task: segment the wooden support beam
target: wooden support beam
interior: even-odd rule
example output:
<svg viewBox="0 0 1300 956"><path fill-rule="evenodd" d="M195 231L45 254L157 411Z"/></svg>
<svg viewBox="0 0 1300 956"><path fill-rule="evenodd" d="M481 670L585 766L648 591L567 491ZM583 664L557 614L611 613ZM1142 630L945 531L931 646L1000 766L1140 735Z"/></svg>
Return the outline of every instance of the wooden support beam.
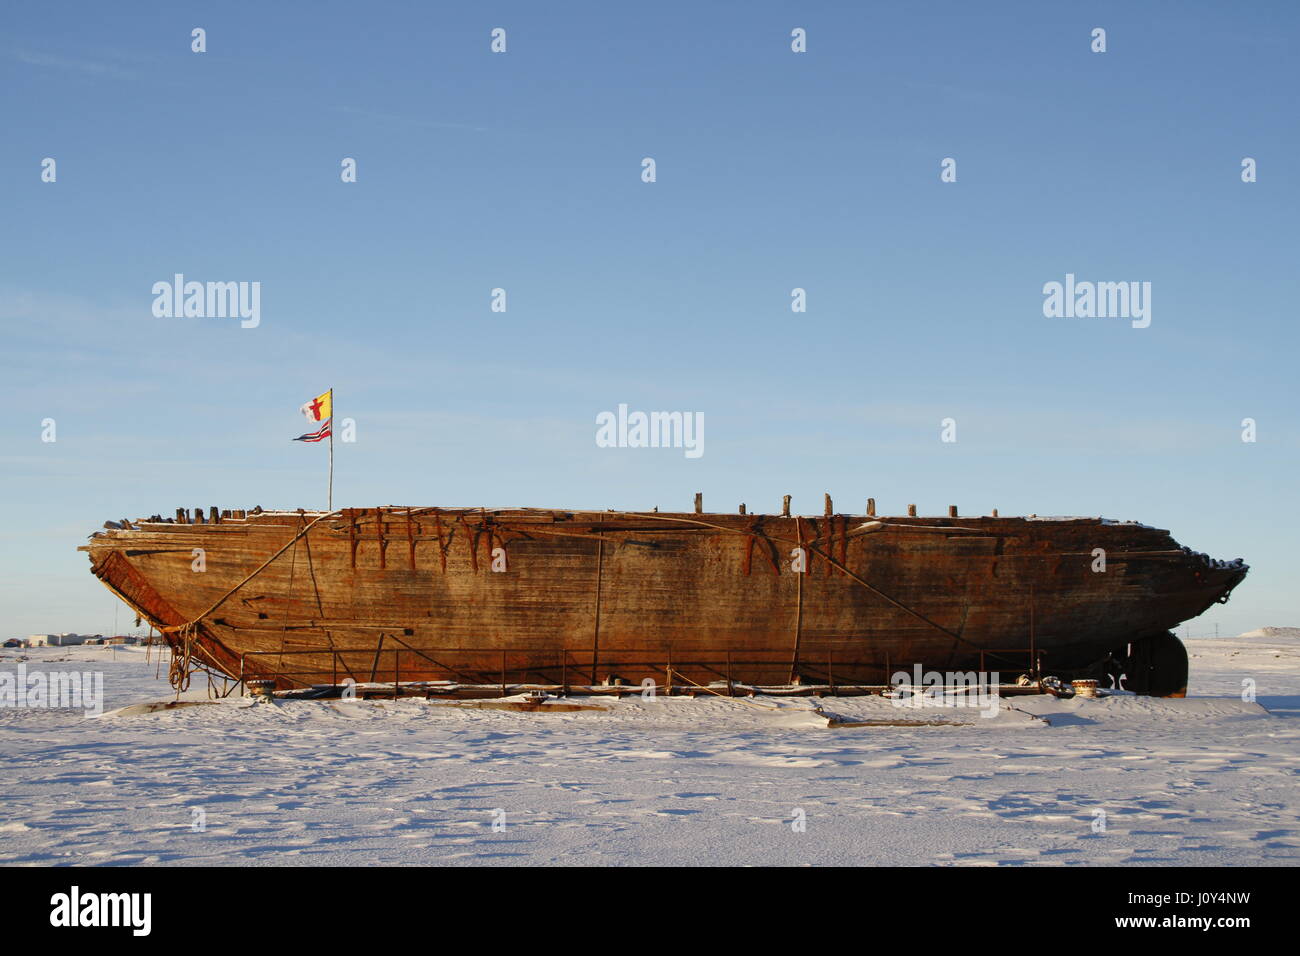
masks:
<svg viewBox="0 0 1300 956"><path fill-rule="evenodd" d="M702 492L696 492L694 500L694 511L698 514L703 513L702 498Z"/></svg>
<svg viewBox="0 0 1300 956"><path fill-rule="evenodd" d="M867 507L867 517L873 517L876 515L876 503L874 498L868 498Z"/></svg>
<svg viewBox="0 0 1300 956"><path fill-rule="evenodd" d="M791 495L784 495L783 498L782 512L781 513L783 517L790 517Z"/></svg>
<svg viewBox="0 0 1300 956"><path fill-rule="evenodd" d="M908 504L908 517L917 517L917 506L914 504Z"/></svg>
<svg viewBox="0 0 1300 956"><path fill-rule="evenodd" d="M478 573L478 566L476 542L475 538L462 514L458 516L458 520L465 534L470 556L472 571Z"/></svg>
<svg viewBox="0 0 1300 956"><path fill-rule="evenodd" d="M832 499L829 493L825 493L824 498L824 513L827 517L833 514L833 504Z"/></svg>
<svg viewBox="0 0 1300 956"><path fill-rule="evenodd" d="M435 529L437 537L438 548L441 564L441 571L445 574L447 567L447 549L443 543L443 533L439 509L434 508L435 525Z"/></svg>
<svg viewBox="0 0 1300 956"><path fill-rule="evenodd" d="M355 570L356 566L356 555L358 543L357 538L357 529L355 515L355 509L348 508L345 513L346 519L348 522L348 527L350 551L350 567Z"/></svg>
<svg viewBox="0 0 1300 956"><path fill-rule="evenodd" d="M949 505L949 517L958 517L958 509L956 505Z"/></svg>

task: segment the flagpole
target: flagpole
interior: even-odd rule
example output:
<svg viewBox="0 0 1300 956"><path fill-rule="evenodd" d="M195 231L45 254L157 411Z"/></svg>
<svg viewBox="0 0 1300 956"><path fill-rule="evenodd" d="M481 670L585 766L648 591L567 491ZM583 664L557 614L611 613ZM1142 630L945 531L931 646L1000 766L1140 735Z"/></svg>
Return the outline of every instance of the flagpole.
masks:
<svg viewBox="0 0 1300 956"><path fill-rule="evenodd" d="M333 388L329 389L330 401L330 413L329 452L329 472L328 487L327 510L332 512L332 491L334 459L333 418L334 417L333 400Z"/></svg>

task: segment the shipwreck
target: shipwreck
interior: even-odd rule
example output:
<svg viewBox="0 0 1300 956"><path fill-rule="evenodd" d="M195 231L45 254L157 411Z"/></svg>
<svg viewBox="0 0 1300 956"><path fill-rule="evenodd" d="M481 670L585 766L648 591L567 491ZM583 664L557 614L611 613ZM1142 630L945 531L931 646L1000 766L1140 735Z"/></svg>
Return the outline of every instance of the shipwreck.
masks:
<svg viewBox="0 0 1300 956"><path fill-rule="evenodd" d="M778 692L863 693L888 685L892 674L915 666L1064 678L1097 678L1146 695L1181 696L1187 687L1189 661L1172 629L1228 597L1249 571L1243 561L1218 561L1179 545L1165 529L1099 518L961 517L954 506L945 517L877 516L873 500L859 515L835 513L828 495L823 515L791 515L788 496L780 514L706 514L697 495L695 511L680 513L394 506L318 511L177 510L175 516L109 522L85 544L93 573L171 645L173 685L184 687L195 670L281 690L377 683L438 693L516 693L525 688L601 692L653 682L660 691L762 689Z"/></svg>

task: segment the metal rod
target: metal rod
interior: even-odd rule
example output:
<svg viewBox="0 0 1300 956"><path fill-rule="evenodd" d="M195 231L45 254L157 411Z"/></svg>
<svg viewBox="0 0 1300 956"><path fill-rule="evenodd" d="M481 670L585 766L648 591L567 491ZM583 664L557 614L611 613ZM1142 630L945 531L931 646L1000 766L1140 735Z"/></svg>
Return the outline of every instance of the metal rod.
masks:
<svg viewBox="0 0 1300 956"><path fill-rule="evenodd" d="M593 644L593 658L591 667L590 682L595 685L598 666L601 601L601 581L603 566L603 539L599 539L598 544L598 556L594 613Z"/></svg>
<svg viewBox="0 0 1300 956"><path fill-rule="evenodd" d="M368 682L374 682L375 679L385 637L381 632L375 650L375 655L372 664L372 668Z"/></svg>
<svg viewBox="0 0 1300 956"><path fill-rule="evenodd" d="M334 415L333 400L333 388L331 387L329 391L330 402L329 443L329 472L327 498L327 510L332 512L332 493L334 462L334 456L333 419Z"/></svg>
<svg viewBox="0 0 1300 956"><path fill-rule="evenodd" d="M796 573L797 589L796 623L794 644L791 661L789 683L793 684L797 671L801 638L803 614L803 580L807 572L808 560L804 547L801 519L795 516L796 527L799 544L800 557L803 564L803 570Z"/></svg>
<svg viewBox="0 0 1300 956"><path fill-rule="evenodd" d="M1031 665L1033 669L1034 676L1037 678L1041 676L1037 657L1035 649L1035 616L1034 585L1030 584L1030 605L1029 609L1030 627L1030 649Z"/></svg>

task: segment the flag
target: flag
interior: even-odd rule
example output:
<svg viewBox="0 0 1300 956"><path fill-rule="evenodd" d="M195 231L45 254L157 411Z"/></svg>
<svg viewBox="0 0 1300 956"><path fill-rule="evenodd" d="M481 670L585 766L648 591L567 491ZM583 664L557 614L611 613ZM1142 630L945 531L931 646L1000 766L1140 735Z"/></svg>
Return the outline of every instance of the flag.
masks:
<svg viewBox="0 0 1300 956"><path fill-rule="evenodd" d="M330 390L300 407L300 412L311 422L328 422L332 417L332 395Z"/></svg>
<svg viewBox="0 0 1300 956"><path fill-rule="evenodd" d="M300 412L314 425L319 424L318 429L303 434L292 440L313 443L328 439L329 463L327 494L327 507L332 513L334 444L332 434L332 408L333 390L332 388L300 407Z"/></svg>
<svg viewBox="0 0 1300 956"><path fill-rule="evenodd" d="M318 431L306 433L294 439L295 441L316 442L331 437L331 420L326 420L323 425Z"/></svg>

